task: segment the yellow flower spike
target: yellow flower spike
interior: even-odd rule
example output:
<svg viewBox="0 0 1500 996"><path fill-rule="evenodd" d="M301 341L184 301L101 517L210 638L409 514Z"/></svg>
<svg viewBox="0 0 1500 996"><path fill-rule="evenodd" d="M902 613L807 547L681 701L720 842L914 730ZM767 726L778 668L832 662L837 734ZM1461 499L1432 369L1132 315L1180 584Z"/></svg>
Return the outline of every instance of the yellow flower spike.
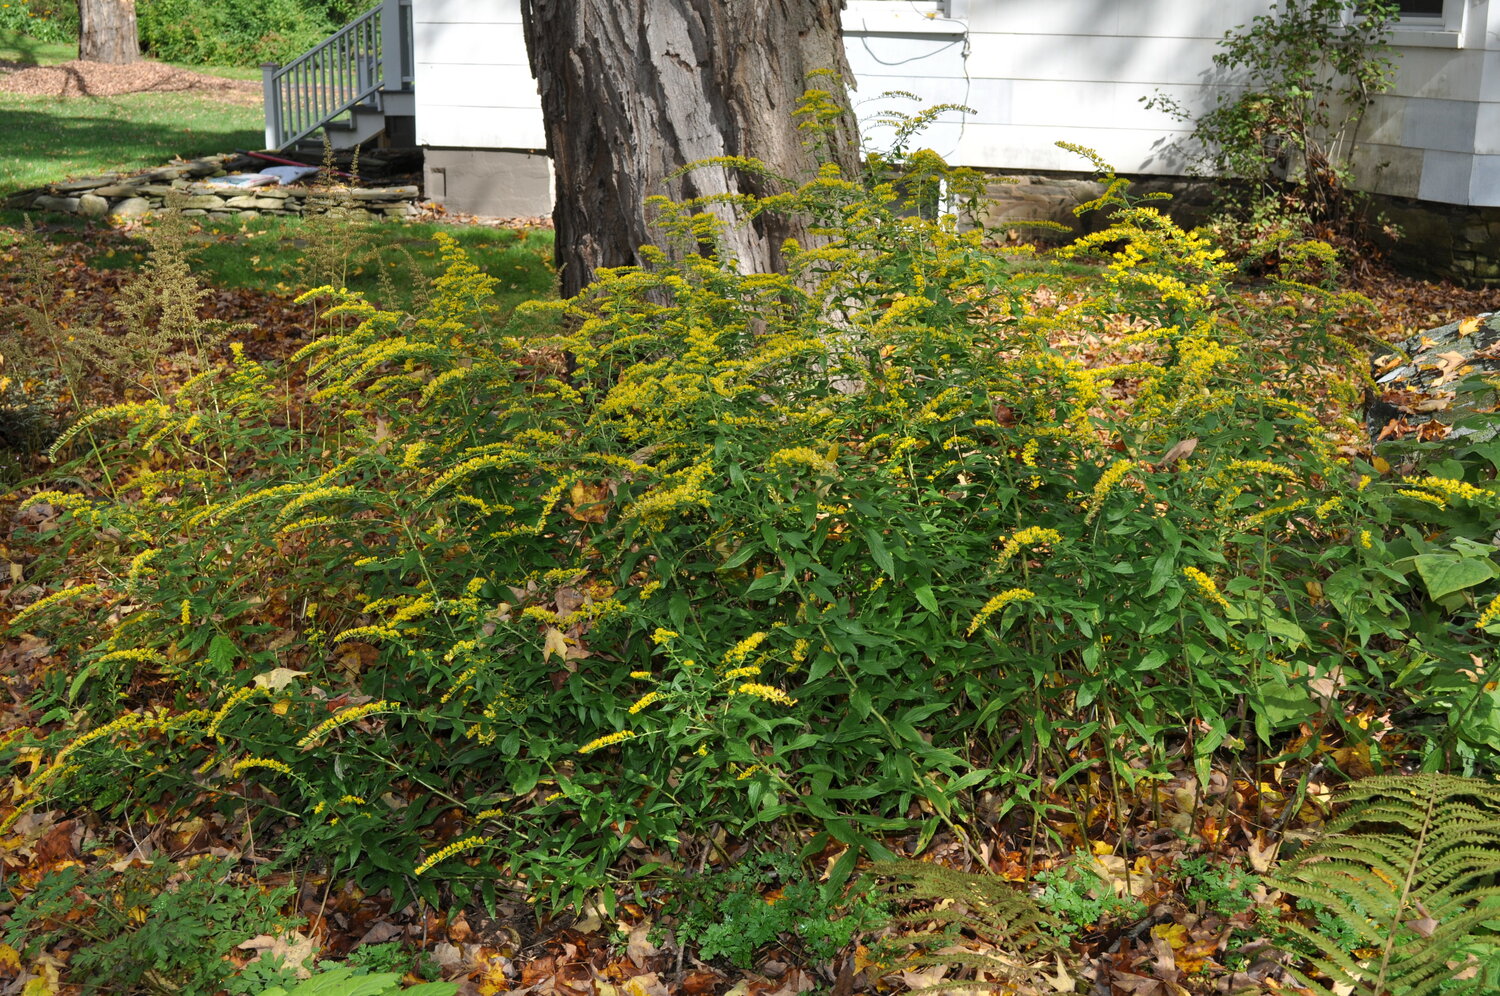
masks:
<svg viewBox="0 0 1500 996"><path fill-rule="evenodd" d="M336 713L316 726L297 742L298 749L307 750L319 744L331 731L374 714L389 713L400 708L400 703L386 700L372 702L347 708Z"/></svg>
<svg viewBox="0 0 1500 996"><path fill-rule="evenodd" d="M628 713L633 715L639 713L653 704L661 700L664 696L662 692L658 691L651 691L642 696L628 708Z"/></svg>
<svg viewBox="0 0 1500 996"><path fill-rule="evenodd" d="M25 620L29 620L35 615L52 606L71 601L86 595L100 591L100 586L94 582L62 589L44 597L26 607L12 617L9 625L13 630Z"/></svg>
<svg viewBox="0 0 1500 996"><path fill-rule="evenodd" d="M664 628L658 627L651 635L652 643L657 646L661 646L680 636L678 632Z"/></svg>
<svg viewBox="0 0 1500 996"><path fill-rule="evenodd" d="M1104 502L1109 495L1134 466L1133 460L1122 459L1114 462L1101 476L1095 486L1088 502L1088 510L1084 520L1086 524L1092 521L1100 511Z"/></svg>
<svg viewBox="0 0 1500 996"><path fill-rule="evenodd" d="M749 695L770 702L787 706L794 706L798 700L792 698L780 689L770 685L758 683L744 683L731 690L731 694L740 694Z"/></svg>
<svg viewBox="0 0 1500 996"><path fill-rule="evenodd" d="M971 636L994 615L1008 605L1017 602L1026 601L1035 597L1035 593L1029 589L1021 588L1014 588L1000 593L989 599L971 621L966 634Z"/></svg>
<svg viewBox="0 0 1500 996"><path fill-rule="evenodd" d="M579 748L577 754L588 754L635 737L634 731L628 730L623 730L618 732L599 737Z"/></svg>
<svg viewBox="0 0 1500 996"><path fill-rule="evenodd" d="M1230 608L1229 603L1219 591L1213 579L1198 568L1189 566L1182 569L1182 574L1191 580L1205 599L1218 605L1226 611Z"/></svg>
<svg viewBox="0 0 1500 996"><path fill-rule="evenodd" d="M222 744L223 740L218 731L223 722L234 709L258 693L261 689L253 685L238 689L226 700L213 715L209 724L205 731L205 735L211 737Z"/></svg>
<svg viewBox="0 0 1500 996"><path fill-rule="evenodd" d="M294 773L290 766L283 762L272 759L252 757L237 762L232 768L230 774L230 778L236 778L248 771L256 769L261 769L273 771L289 777L295 777Z"/></svg>
<svg viewBox="0 0 1500 996"><path fill-rule="evenodd" d="M485 838L476 835L461 839L450 844L430 855L413 869L413 876L420 876L444 861L456 856L473 850L485 844Z"/></svg>

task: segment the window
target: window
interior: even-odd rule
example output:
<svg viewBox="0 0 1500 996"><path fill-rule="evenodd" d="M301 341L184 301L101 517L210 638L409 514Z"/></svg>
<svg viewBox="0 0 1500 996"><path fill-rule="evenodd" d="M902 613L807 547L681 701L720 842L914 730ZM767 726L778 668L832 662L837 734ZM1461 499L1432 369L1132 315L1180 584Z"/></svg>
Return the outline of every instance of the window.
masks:
<svg viewBox="0 0 1500 996"><path fill-rule="evenodd" d="M1417 17L1442 18L1444 11L1444 0L1398 0L1397 5L1400 17Z"/></svg>

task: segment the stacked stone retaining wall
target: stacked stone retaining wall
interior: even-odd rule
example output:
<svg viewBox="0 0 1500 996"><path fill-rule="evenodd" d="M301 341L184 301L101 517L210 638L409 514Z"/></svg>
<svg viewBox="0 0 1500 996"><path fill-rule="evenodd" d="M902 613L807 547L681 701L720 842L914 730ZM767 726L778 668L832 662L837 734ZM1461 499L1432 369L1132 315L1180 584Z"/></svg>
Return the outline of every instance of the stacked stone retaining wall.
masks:
<svg viewBox="0 0 1500 996"><path fill-rule="evenodd" d="M332 209L357 210L381 217L405 217L417 214L420 189L414 185L383 187L352 187L264 186L248 188L212 184L212 178L225 175L224 164L237 157L219 156L170 165L133 176L115 173L51 184L9 196L3 203L8 208L55 212L120 221L175 208L186 216L202 216L217 220L260 215L299 215L321 213Z"/></svg>

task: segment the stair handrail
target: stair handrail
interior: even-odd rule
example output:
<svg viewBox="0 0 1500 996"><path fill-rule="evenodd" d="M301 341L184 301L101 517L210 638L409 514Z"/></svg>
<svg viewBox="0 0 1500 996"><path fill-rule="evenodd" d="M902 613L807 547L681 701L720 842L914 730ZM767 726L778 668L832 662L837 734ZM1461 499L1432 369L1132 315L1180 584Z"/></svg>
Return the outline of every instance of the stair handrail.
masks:
<svg viewBox="0 0 1500 996"><path fill-rule="evenodd" d="M406 87L403 70L409 43L409 19L401 16L402 0L384 0L287 64L267 63L262 65L266 125L265 136L267 150L280 150L323 127L330 120L375 97L387 84L388 63L394 71L394 90ZM385 54L393 38L399 42L401 51L388 61ZM388 13L394 24L382 24Z"/></svg>

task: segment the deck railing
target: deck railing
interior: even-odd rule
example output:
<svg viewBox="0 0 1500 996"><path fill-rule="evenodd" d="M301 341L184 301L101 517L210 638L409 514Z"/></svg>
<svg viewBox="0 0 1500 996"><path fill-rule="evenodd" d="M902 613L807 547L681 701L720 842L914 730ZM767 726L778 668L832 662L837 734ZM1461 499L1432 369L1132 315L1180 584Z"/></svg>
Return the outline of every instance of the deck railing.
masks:
<svg viewBox="0 0 1500 996"><path fill-rule="evenodd" d="M404 89L411 85L412 63L410 0L384 0L284 67L273 63L262 65L263 75L267 150L282 149L317 130L333 119L362 104L377 104L380 91Z"/></svg>

